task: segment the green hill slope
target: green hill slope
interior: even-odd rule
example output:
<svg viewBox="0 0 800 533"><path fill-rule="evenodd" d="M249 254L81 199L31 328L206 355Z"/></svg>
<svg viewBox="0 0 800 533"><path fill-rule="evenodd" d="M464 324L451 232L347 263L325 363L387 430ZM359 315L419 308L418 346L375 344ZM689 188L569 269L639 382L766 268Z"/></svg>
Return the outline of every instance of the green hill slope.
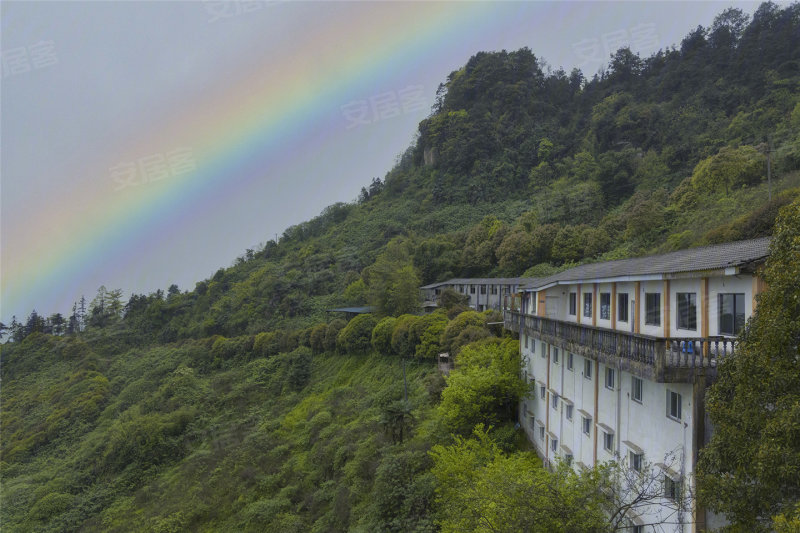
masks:
<svg viewBox="0 0 800 533"><path fill-rule="evenodd" d="M35 315L11 326L11 342L2 346L0 522L13 531L134 530L431 531L433 486L427 449L447 436L434 412L443 386L431 360L444 336L444 322L413 326L411 318L400 318L384 344L426 344L426 351L408 367L411 414L398 407L402 378L398 359L376 355L334 354L343 320L332 320L326 308L371 302L385 315L413 311L418 285L455 276L536 275L579 262L616 258L769 234L779 207L800 196L800 6L764 3L750 21L735 10L724 11L710 28L698 28L674 48L641 59L625 48L614 54L606 71L588 80L579 72L552 71L528 49L477 54L443 82L433 113L419 125L419 136L382 180L374 180L353 203L331 205L314 219L287 229L280 239L250 251L185 293L174 287L121 302L116 292L101 290L84 315L78 310L65 320ZM449 332L461 345L490 333L464 319L465 329ZM391 426L399 411L413 432L401 442ZM768 183L766 151L770 146L770 179Z"/></svg>

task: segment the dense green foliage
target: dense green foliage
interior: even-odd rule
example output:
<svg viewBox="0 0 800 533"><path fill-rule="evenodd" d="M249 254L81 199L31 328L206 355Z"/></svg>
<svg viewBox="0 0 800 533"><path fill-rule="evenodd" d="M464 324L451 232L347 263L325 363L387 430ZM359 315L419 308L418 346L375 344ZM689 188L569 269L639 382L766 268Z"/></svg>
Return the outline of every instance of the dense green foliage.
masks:
<svg viewBox="0 0 800 533"><path fill-rule="evenodd" d="M700 495L713 510L726 513L733 522L751 531L768 528L774 515L793 515L800 496L800 200L781 209L763 276L768 288L759 298L758 306L743 335L736 357L725 360L720 368L719 379L711 388L707 398L708 412L715 429L709 444L701 450L699 466Z"/></svg>
<svg viewBox="0 0 800 533"><path fill-rule="evenodd" d="M469 504L447 486L441 472L471 464L475 472L458 472L457 483L476 483L466 495L500 496L521 504L525 514L550 530L595 528L597 500L582 500L593 480L548 475L530 455L514 455L520 435L513 430L513 407L525 389L518 377L518 355L496 326L498 316L464 311L460 297L447 293L442 311L419 318L418 285L457 276L545 275L574 264L770 234L779 209L800 196L800 6L764 3L750 20L735 9L724 11L709 28L697 27L678 46L643 59L622 48L611 57L608 68L588 81L579 71L550 70L528 49L477 54L443 83L431 115L419 124L419 136L383 179L375 179L355 202L330 205L317 217L296 226L183 292L176 286L123 300L121 291L102 288L89 305L82 297L69 316L36 314L0 329L12 341L2 347L1 522L6 530L432 531L477 525L480 517L507 518L507 531L520 527L518 512L489 499L474 502L473 516L445 503ZM791 496L772 500L798 472L790 442L797 442L796 425L780 426L777 414L796 413L796 406L777 404L775 414L740 426L771 435L764 449L745 439L732 457L722 445L704 455L708 465L724 473L733 461L781 449L718 487L718 506L750 525L782 512L774 523L792 525ZM797 385L767 364L790 365L777 348L744 361L778 391ZM470 464L473 445L462 439L477 425L489 423L493 451ZM732 371L708 409L726 421L726 399L741 386ZM377 311L348 322L326 312L336 306L368 304ZM439 352L451 352L458 365L445 386L433 363ZM541 486L573 504L558 509L535 493ZM755 347L767 342L755 328L748 341ZM503 484L511 470L522 470L517 483ZM403 398L402 363L407 367L408 399ZM784 480L755 494L763 479ZM733 503L738 489L754 498ZM771 182L767 183L766 154L770 147Z"/></svg>
<svg viewBox="0 0 800 533"><path fill-rule="evenodd" d="M473 438L456 437L454 445L436 445L431 452L434 462L433 473L437 480L437 500L440 504L439 523L443 533L470 531L483 533L496 532L510 533L523 532L600 532L611 531L607 517L603 490L608 484L608 470L598 469L579 476L566 464L559 465L552 471L545 469L534 452L518 452L506 455L482 428L476 428Z"/></svg>
<svg viewBox="0 0 800 533"><path fill-rule="evenodd" d="M381 423L384 411L402 397L402 373L397 359L364 355L312 355L307 346L266 358L250 348L218 362L212 351L212 338L144 349L127 349L106 336L56 338L38 333L28 337L20 346L4 346L3 391L2 507L0 520L7 531L72 531L81 529L119 531L222 530L233 531L411 531L415 522L419 531L431 531L432 481L425 477L429 467L427 438L417 436L416 426L430 418L442 384L432 364L407 364L411 416L405 442L397 445Z"/></svg>

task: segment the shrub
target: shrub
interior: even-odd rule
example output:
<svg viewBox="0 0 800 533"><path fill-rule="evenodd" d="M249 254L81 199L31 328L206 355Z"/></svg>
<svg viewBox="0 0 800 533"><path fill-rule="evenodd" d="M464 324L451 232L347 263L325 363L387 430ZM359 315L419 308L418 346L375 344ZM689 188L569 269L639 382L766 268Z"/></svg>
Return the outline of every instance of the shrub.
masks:
<svg viewBox="0 0 800 533"><path fill-rule="evenodd" d="M417 340L414 335L413 326L415 322L420 319L413 315L401 315L397 320L392 335L391 345L394 352L399 355L405 356L412 355L416 348Z"/></svg>
<svg viewBox="0 0 800 533"><path fill-rule="evenodd" d="M352 319L339 333L337 337L337 348L342 353L365 353L369 351L371 347L371 342L372 332L378 321L370 314L361 314Z"/></svg>
<svg viewBox="0 0 800 533"><path fill-rule="evenodd" d="M340 331L346 326L347 322L342 319L336 319L328 324L326 331L324 345L324 350L331 352L335 351L337 338Z"/></svg>
<svg viewBox="0 0 800 533"><path fill-rule="evenodd" d="M396 324L397 319L393 317L384 317L373 329L371 339L372 349L381 354L388 355L393 354L391 343L392 333Z"/></svg>

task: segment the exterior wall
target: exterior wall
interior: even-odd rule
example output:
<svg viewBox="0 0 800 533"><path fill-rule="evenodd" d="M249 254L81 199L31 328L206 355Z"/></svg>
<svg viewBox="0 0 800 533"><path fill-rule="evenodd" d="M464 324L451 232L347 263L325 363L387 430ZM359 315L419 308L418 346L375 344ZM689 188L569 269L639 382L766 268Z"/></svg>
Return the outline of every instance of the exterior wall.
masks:
<svg viewBox="0 0 800 533"><path fill-rule="evenodd" d="M434 288L427 288L421 290L423 301L437 301L442 291L449 288L468 297L468 306L475 310L482 311L489 309L501 310L504 298L507 295L516 293L518 290L518 284L500 283L475 283L466 282L462 283L444 283Z"/></svg>
<svg viewBox="0 0 800 533"><path fill-rule="evenodd" d="M523 295L524 311L529 314L543 316L569 322L628 332L634 332L659 338L670 337L682 338L693 337L719 336L719 295L725 293L742 294L744 298L745 316L749 317L753 311L754 277L748 274L733 276L720 276L708 278L707 325L703 309L705 295L701 278L676 279L638 282L639 288L637 293L636 282L590 283L559 285L540 291L527 292ZM679 328L677 293L694 293L696 300L696 317L697 327L693 330ZM646 324L646 293L656 293L660 295L659 325ZM619 311L620 295L627 295L628 301L627 320L620 320ZM608 317L604 319L601 307L603 294L610 295ZM591 294L592 315L584 316L585 294ZM576 315L569 315L570 292L576 295ZM635 307L639 308L637 325ZM501 306L502 298L496 303Z"/></svg>
<svg viewBox="0 0 800 533"><path fill-rule="evenodd" d="M592 368L590 378L585 375L586 358L572 354L572 368L568 368L569 352L529 336L526 349L524 332L521 337L521 350L528 379L535 381L535 390L523 403L523 409L528 408L522 426L539 454L549 462L564 459L569 452L576 468L589 467L610 460L628 461L629 453L643 451L644 461L652 465L663 462L680 475L684 483L692 481L692 428L695 423L693 419L693 385L689 383L657 383L643 379L641 402L632 398L632 374L616 369L612 388L606 387L606 365L588 359ZM675 516L668 516L673 510L654 504L638 517L645 523L676 520ZM667 416L667 389L681 394L681 420L675 420ZM688 513L683 516L684 525L664 525L664 531L691 532L691 518ZM613 433L613 446L610 452L604 448L603 432ZM583 432L584 413L592 417L589 435ZM566 418L567 405L572 405L572 421ZM558 406L554 410L551 398L558 394ZM551 444L554 438L559 440L556 451L552 451ZM545 398L541 397L541 386L545 386ZM558 363L555 359L555 349L559 350Z"/></svg>

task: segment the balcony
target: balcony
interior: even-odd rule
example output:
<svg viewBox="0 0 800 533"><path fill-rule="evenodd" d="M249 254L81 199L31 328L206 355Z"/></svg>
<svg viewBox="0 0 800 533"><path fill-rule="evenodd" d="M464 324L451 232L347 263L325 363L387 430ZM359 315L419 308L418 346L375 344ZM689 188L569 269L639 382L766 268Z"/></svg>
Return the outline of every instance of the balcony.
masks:
<svg viewBox="0 0 800 533"><path fill-rule="evenodd" d="M563 349L656 382L691 382L695 376L702 375L715 378L718 364L726 357L733 355L737 344L735 339L727 337L683 338L660 338L563 321L521 313L513 310L504 309L504 328L519 333L526 333Z"/></svg>

